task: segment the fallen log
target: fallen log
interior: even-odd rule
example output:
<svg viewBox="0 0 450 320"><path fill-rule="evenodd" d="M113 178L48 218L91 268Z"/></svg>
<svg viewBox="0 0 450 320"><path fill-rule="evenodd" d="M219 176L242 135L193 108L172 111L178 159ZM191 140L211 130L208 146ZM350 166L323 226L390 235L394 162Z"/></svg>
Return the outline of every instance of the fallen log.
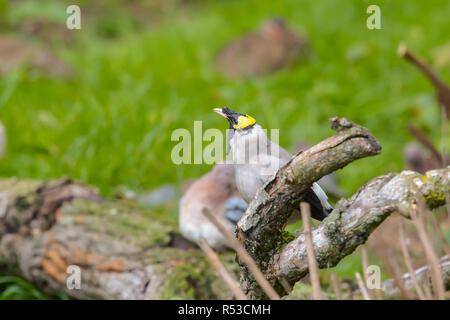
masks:
<svg viewBox="0 0 450 320"><path fill-rule="evenodd" d="M231 298L231 294L221 279L217 278L215 272L200 250L182 250L172 246L176 231L176 227L168 221L152 212L144 210L133 202L121 200L111 200L103 198L93 189L67 179L45 182L10 179L1 179L0 184L1 203L0 208L0 269L3 274L17 274L23 277L41 290L62 292L71 297L83 299L89 298L108 299L222 299ZM80 268L81 286L78 290L67 283L72 275L68 267L73 265ZM226 260L228 267L237 271L232 254L226 254L222 260Z"/></svg>

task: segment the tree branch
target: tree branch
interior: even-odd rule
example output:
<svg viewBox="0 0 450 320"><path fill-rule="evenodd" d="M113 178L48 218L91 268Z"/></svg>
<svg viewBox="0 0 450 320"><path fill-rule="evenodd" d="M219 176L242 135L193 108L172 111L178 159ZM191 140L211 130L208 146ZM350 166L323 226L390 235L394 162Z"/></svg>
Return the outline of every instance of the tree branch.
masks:
<svg viewBox="0 0 450 320"><path fill-rule="evenodd" d="M332 126L338 133L302 153L296 154L290 162L280 169L276 175L261 188L238 224L237 233L239 239L277 290L281 291L275 280L283 277L291 283L296 282L308 273L308 267L305 238L303 232L286 245L282 230L288 218L302 199L304 191L324 175L343 167L352 161L379 153L381 149L376 140L367 130L345 119L333 118L331 122ZM319 268L327 268L335 266L341 259L350 254L361 244L365 242L373 230L388 216L395 210L408 217L410 203L422 195L430 209L443 205L448 188L449 168L430 171L424 176L411 171L405 171L399 174L388 174L375 178L364 186L349 200L342 199L331 214L312 233L315 252ZM265 297L244 265L241 265L241 286L248 297L256 299Z"/></svg>
<svg viewBox="0 0 450 320"><path fill-rule="evenodd" d="M441 169L428 171L424 176L411 171L404 171L399 174L386 174L372 180L364 186L353 196L349 200L341 199L331 214L318 227L313 230L313 240L317 261L320 268L327 268L334 267L341 259L350 254L360 245L364 243L377 226L381 224L391 213L398 212L409 218L409 210L410 204L415 202L421 195L429 208L435 208L445 204L445 193L449 193L450 168ZM296 281L306 275L308 271L305 237L302 232L295 239L285 246L275 258L271 271L274 275L284 277L291 281Z"/></svg>
<svg viewBox="0 0 450 320"><path fill-rule="evenodd" d="M296 154L284 167L280 168L277 174L262 187L239 222L237 230L238 237L249 253L257 262L262 270L269 270L274 255L285 242L282 235L282 229L292 212L297 210L306 190L316 181L322 177L358 159L381 153L381 147L373 136L364 128L353 123L347 119L338 117L331 119L331 127L338 133L307 150ZM263 297L262 293L249 273L245 266L241 265L241 285L254 299Z"/></svg>

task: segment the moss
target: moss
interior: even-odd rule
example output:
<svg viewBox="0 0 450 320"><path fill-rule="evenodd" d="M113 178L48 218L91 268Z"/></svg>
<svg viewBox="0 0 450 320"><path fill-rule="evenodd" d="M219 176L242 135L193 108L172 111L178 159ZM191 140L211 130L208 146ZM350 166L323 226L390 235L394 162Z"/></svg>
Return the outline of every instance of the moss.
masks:
<svg viewBox="0 0 450 320"><path fill-rule="evenodd" d="M168 265L166 263L162 266L166 272L166 276L161 298L164 299L228 299L232 296L224 281L216 274L216 272L204 256L202 252L195 250L185 251L167 248L162 250L162 254L167 254L165 261L168 261L167 256L176 258ZM229 271L232 271L236 276L238 272L236 263L234 261L234 253L227 253L220 256L221 260Z"/></svg>
<svg viewBox="0 0 450 320"><path fill-rule="evenodd" d="M152 217L152 213L141 208L130 206L128 202L124 202L118 201L112 202L96 203L78 199L64 206L62 212L62 216L59 218L61 223L65 223L69 224L78 223L91 230L100 230L105 233L142 247L161 246L168 245L171 238L170 233L175 230L175 226L164 223L156 217Z"/></svg>
<svg viewBox="0 0 450 320"><path fill-rule="evenodd" d="M25 195L36 192L36 191L43 183L35 180L19 180L15 178L8 179L0 179L0 192L7 192L12 195Z"/></svg>

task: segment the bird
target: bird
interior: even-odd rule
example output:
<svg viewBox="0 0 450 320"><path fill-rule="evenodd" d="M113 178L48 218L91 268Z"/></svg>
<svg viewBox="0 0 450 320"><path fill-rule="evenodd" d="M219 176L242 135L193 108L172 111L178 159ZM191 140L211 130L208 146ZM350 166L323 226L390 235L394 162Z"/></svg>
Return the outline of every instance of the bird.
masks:
<svg viewBox="0 0 450 320"><path fill-rule="evenodd" d="M207 208L230 233L234 234L236 225L247 207L247 204L242 198L238 196L235 181L235 169L233 164L229 163L217 163L211 171L192 183L179 203L179 228L183 237L197 244L199 240L202 236L212 248L220 250L233 247L231 245L222 234L202 213L203 209Z"/></svg>
<svg viewBox="0 0 450 320"><path fill-rule="evenodd" d="M275 174L279 168L288 162L292 157L290 153L269 139L261 126L257 123L255 119L247 114L236 112L226 107L213 109L215 112L228 120L230 126L230 130L227 143L227 155L230 150L233 152L233 160L235 167L235 177L237 189L244 200L249 203L253 200L257 192L269 178ZM311 208L311 216L315 219L321 221L332 211L332 207L328 202L328 197L318 183L314 182L310 188L305 193L304 200L310 204ZM289 222L294 222L291 218Z"/></svg>
<svg viewBox="0 0 450 320"><path fill-rule="evenodd" d="M219 53L216 58L215 63L216 68L228 78L233 79L241 77L247 77L260 76L268 74L291 65L305 56L308 51L308 42L305 36L297 34L289 30L285 22L280 18L272 18L263 23L259 30L254 32L249 33L237 39L224 47Z"/></svg>

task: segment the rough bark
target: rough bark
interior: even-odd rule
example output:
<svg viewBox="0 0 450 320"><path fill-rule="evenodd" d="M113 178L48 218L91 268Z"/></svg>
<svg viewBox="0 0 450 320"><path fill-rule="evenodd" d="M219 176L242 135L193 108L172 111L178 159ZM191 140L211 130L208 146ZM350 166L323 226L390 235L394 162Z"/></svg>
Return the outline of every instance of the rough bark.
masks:
<svg viewBox="0 0 450 320"><path fill-rule="evenodd" d="M283 277L292 284L307 274L306 248L303 233L288 243L282 230L292 212L298 209L304 191L323 176L343 167L353 161L380 153L381 148L374 137L365 129L344 118L332 118L331 125L338 133L302 153L298 153L261 188L238 224L237 234L239 239L277 289L282 290L276 280ZM422 192L427 203L431 208L443 205L448 187L444 179L448 179L448 169L430 171L425 180L421 175L411 172L404 172L400 174L387 174L374 179L362 188L349 200L341 200L331 214L323 221L321 225L313 230L313 240L316 257L320 268L335 266L342 258L353 252L388 215L395 211L400 211L406 214L409 202L418 196L418 191ZM259 299L264 295L245 266L241 265L241 287L249 297Z"/></svg>
<svg viewBox="0 0 450 320"><path fill-rule="evenodd" d="M152 212L143 210L132 202L121 200L110 200L100 197L95 190L66 179L46 183L13 179L0 180L0 189L2 201L0 207L0 271L19 274L43 291L58 291L77 298L126 299L154 299L199 298L203 299L230 298L231 296L223 281L216 276L215 271L205 259L201 251L195 250L186 251L172 247L175 227ZM68 289L66 282L69 276L67 269L71 264L81 267L81 290ZM229 268L234 266L233 255L225 255Z"/></svg>

